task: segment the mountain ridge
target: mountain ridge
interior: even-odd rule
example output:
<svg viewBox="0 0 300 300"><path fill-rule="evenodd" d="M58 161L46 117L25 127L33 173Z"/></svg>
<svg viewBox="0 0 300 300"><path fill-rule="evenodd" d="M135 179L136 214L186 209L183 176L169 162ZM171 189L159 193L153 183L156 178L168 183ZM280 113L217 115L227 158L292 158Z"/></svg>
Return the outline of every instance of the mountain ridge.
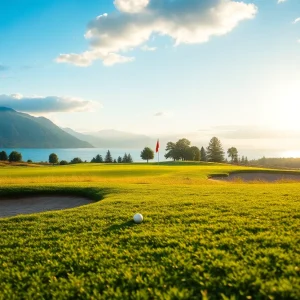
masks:
<svg viewBox="0 0 300 300"><path fill-rule="evenodd" d="M7 107L0 107L0 147L3 148L73 148L94 148L90 143L81 140L67 133L48 119L44 117L35 117L25 113L16 111Z"/></svg>

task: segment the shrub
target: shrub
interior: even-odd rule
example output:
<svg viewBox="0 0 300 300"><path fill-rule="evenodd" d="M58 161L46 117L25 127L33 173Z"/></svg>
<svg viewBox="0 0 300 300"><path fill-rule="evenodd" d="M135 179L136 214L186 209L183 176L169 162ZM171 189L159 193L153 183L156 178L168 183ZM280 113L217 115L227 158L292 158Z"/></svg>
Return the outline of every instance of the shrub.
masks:
<svg viewBox="0 0 300 300"><path fill-rule="evenodd" d="M72 159L70 163L73 164L83 163L82 162L82 160L78 157L76 157Z"/></svg>

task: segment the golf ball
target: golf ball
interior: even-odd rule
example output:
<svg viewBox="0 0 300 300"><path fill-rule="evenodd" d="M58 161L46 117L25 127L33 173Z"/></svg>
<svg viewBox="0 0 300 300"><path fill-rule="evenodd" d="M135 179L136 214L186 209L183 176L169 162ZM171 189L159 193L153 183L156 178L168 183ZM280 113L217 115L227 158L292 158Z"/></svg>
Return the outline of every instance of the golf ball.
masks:
<svg viewBox="0 0 300 300"><path fill-rule="evenodd" d="M143 218L142 214L138 213L136 214L135 214L133 218L134 222L138 224L142 223L143 219Z"/></svg>

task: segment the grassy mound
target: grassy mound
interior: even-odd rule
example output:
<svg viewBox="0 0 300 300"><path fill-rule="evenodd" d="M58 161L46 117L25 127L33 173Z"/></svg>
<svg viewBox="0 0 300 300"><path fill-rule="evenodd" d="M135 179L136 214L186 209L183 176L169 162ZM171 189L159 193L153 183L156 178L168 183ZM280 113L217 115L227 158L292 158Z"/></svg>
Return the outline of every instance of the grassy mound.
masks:
<svg viewBox="0 0 300 300"><path fill-rule="evenodd" d="M206 180L209 174L224 174L244 168L215 164L115 165L84 164L80 165L34 168L0 168L0 197L17 194L67 193L84 195L99 201L88 206L62 211L0 219L0 299L200 299L300 299L300 255L299 251L300 205L300 185L295 183L265 184L238 184ZM132 221L133 214L139 212L144 215L144 223L136 226Z"/></svg>

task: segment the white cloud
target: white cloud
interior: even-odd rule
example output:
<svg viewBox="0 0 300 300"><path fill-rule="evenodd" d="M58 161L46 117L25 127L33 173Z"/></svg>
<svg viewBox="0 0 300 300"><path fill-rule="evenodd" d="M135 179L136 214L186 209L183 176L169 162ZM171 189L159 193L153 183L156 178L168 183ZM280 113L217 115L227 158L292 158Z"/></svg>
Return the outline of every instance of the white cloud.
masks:
<svg viewBox="0 0 300 300"><path fill-rule="evenodd" d="M293 24L295 24L299 22L300 22L300 17L298 18L296 18L293 22Z"/></svg>
<svg viewBox="0 0 300 300"><path fill-rule="evenodd" d="M134 61L134 57L127 57L114 53L109 53L103 60L103 64L106 66L110 66L114 65L118 63L125 63Z"/></svg>
<svg viewBox="0 0 300 300"><path fill-rule="evenodd" d="M278 0L278 3L283 3L287 1L288 0Z"/></svg>
<svg viewBox="0 0 300 300"><path fill-rule="evenodd" d="M105 55L104 55L98 51L95 51L91 50L93 51L87 51L81 54L73 54L75 53L67 54L62 54L57 57L55 61L59 63L69 63L78 66L83 67L87 67L91 65L94 60L100 59L102 60L104 65L107 66L111 66L118 63L124 63L133 61L135 59L132 57L128 57L115 53L109 53Z"/></svg>
<svg viewBox="0 0 300 300"><path fill-rule="evenodd" d="M119 11L129 13L136 13L140 12L145 9L148 5L150 1L151 0L115 0L114 3L115 6Z"/></svg>
<svg viewBox="0 0 300 300"><path fill-rule="evenodd" d="M155 47L150 47L147 45L145 45L142 47L141 48L143 51L152 52L156 51L158 49Z"/></svg>
<svg viewBox="0 0 300 300"><path fill-rule="evenodd" d="M0 95L0 107L8 107L19 111L37 113L63 112L75 112L90 111L98 104L93 101L84 100L76 98L68 97L62 97L52 96L40 97L36 96L30 97L26 97L20 94L16 94L8 95L2 94L4 95Z"/></svg>
<svg viewBox="0 0 300 300"><path fill-rule="evenodd" d="M254 18L257 12L257 7L253 4L249 4L242 2L238 2L231 0L178 0L174 1L168 0L115 0L115 5L119 11L111 14L103 14L90 22L85 37L90 40L90 50L80 54L62 54L55 60L58 62L65 62L81 66L89 66L94 61L100 59L107 65L112 65L111 60L115 63L133 61L132 57L122 57L119 52L129 51L147 42L153 35L157 34L171 37L176 45L185 44L195 44L208 42L211 37L225 35L234 29L241 21Z"/></svg>

